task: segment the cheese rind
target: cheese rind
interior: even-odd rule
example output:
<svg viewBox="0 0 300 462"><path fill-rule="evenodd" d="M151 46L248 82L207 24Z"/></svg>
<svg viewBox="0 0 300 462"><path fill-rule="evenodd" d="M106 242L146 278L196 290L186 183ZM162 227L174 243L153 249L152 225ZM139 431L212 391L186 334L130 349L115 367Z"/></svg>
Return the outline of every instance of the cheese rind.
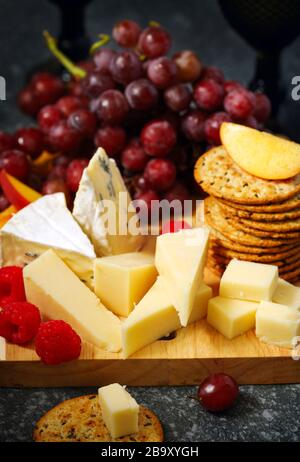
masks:
<svg viewBox="0 0 300 462"><path fill-rule="evenodd" d="M259 304L255 302L233 299L226 298L219 296L211 299L208 303L208 311L207 322L218 331L227 338L231 339L242 334L255 327L255 315Z"/></svg>
<svg viewBox="0 0 300 462"><path fill-rule="evenodd" d="M194 303L198 288L203 279L203 272L207 255L209 232L208 228L201 228L187 229L174 233L167 233L162 235L157 238L155 259L155 264L159 274L163 277L171 300L179 315L182 326L187 325Z"/></svg>
<svg viewBox="0 0 300 462"><path fill-rule="evenodd" d="M48 250L35 260L24 268L23 272L26 295L28 301L38 306L44 319L61 319L69 323L82 338L98 347L107 349L109 351L116 352L121 349L121 335L120 320L112 313L103 306L93 292L89 290L58 256L52 250Z"/></svg>
<svg viewBox="0 0 300 462"><path fill-rule="evenodd" d="M220 286L219 296L251 301L271 300L278 282L278 267L271 265L259 263L244 261L233 259L228 265L221 279Z"/></svg>
<svg viewBox="0 0 300 462"><path fill-rule="evenodd" d="M138 432L138 424L139 406L135 400L120 384L115 383L110 385L99 388L98 393L99 401L104 422L113 438L117 438Z"/></svg>
<svg viewBox="0 0 300 462"><path fill-rule="evenodd" d="M109 255L116 255L140 250L146 238L140 234L134 235L129 232L128 225L130 220L136 217L135 211L128 210L128 206L131 202L131 198L122 178L119 170L114 160L108 157L103 149L99 148L90 161L88 167L84 170L74 202L73 215L92 242L98 256ZM106 219L107 211L103 201L110 201L115 222L115 229L108 229L108 224ZM124 234L120 223L124 222L126 229Z"/></svg>
<svg viewBox="0 0 300 462"><path fill-rule="evenodd" d="M157 271L154 265L154 257L146 253L138 252L123 254L115 256L103 257L95 260L94 269L94 286L96 295L99 297L106 307L116 314L127 317L134 307L142 298L154 283L157 276Z"/></svg>
<svg viewBox="0 0 300 462"><path fill-rule="evenodd" d="M256 315L256 335L262 342L274 344L282 347L291 348L293 347L293 338L300 336L300 312L292 308L290 308L284 305L262 301L259 306Z"/></svg>
<svg viewBox="0 0 300 462"><path fill-rule="evenodd" d="M2 361L6 360L6 342L5 338L4 338L0 336L0 362L2 359Z"/></svg>
<svg viewBox="0 0 300 462"><path fill-rule="evenodd" d="M66 206L65 197L63 193L55 193L57 194L47 195L30 204L15 214L1 230L2 264L4 266L14 265L23 267L31 262L38 257L49 248L53 248L56 252L73 271L77 274L80 279L88 285L92 287L93 273L93 261L96 257L93 247L87 236L82 231L80 227Z"/></svg>
<svg viewBox="0 0 300 462"><path fill-rule="evenodd" d="M297 310L300 310L300 287L297 287L284 280L279 278L278 284L273 296L273 302L288 306Z"/></svg>
<svg viewBox="0 0 300 462"><path fill-rule="evenodd" d="M177 312L172 304L169 295L161 278L159 277L156 282L122 324L122 338L123 356L126 358L142 348L180 328L180 321Z"/></svg>

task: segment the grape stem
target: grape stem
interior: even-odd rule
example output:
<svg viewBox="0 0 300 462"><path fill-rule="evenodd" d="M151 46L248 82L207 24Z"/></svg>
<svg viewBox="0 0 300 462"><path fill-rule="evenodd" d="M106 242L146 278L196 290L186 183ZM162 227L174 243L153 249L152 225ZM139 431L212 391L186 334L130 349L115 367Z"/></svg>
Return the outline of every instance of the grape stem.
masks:
<svg viewBox="0 0 300 462"><path fill-rule="evenodd" d="M110 36L107 34L100 34L99 36L100 40L92 44L92 45L90 48L89 53L92 54L99 48L106 44L110 41Z"/></svg>
<svg viewBox="0 0 300 462"><path fill-rule="evenodd" d="M43 33L47 46L49 50L59 61L68 71L69 73L75 77L80 79L84 78L87 74L85 70L80 67L76 65L62 52L58 49L57 45L57 41L48 31L44 31Z"/></svg>

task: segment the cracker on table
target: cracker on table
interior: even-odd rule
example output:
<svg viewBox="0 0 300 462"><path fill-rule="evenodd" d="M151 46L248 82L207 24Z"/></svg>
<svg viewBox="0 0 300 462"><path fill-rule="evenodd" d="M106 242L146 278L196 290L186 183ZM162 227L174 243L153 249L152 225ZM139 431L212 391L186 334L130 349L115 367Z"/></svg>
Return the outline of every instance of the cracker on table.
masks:
<svg viewBox="0 0 300 462"><path fill-rule="evenodd" d="M236 217L248 219L265 222L279 222L287 220L291 220L296 219L300 217L300 209L297 209L290 211L278 213L265 213L243 210L239 209L224 201L218 200L219 204L224 211L229 215Z"/></svg>
<svg viewBox="0 0 300 462"><path fill-rule="evenodd" d="M294 196L282 202L274 204L268 203L270 204L258 205L244 204L240 204L235 202L222 199L218 199L226 205L242 210L249 212L264 213L283 213L288 211L292 211L296 209L300 209L300 193L298 193Z"/></svg>
<svg viewBox="0 0 300 462"><path fill-rule="evenodd" d="M289 240L294 243L295 242L300 241L300 232L294 231L296 232L277 232L270 230L266 230L268 229L263 230L250 226L248 222L246 224L244 219L233 219L226 217L229 223L237 229L243 230L247 233L252 234L255 236L262 237L277 239L285 239Z"/></svg>

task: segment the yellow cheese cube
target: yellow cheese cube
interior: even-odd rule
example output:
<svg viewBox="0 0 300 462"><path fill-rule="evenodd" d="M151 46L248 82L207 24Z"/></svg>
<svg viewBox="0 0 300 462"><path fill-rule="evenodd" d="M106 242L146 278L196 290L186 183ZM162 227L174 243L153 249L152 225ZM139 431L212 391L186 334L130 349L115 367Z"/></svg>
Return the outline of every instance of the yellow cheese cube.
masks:
<svg viewBox="0 0 300 462"><path fill-rule="evenodd" d="M273 296L273 302L279 303L295 309L300 310L300 287L297 287L280 278L276 289Z"/></svg>
<svg viewBox="0 0 300 462"><path fill-rule="evenodd" d="M94 288L96 294L108 309L118 315L126 317L154 283L157 276L157 272L154 263L154 257L149 254L140 252L133 252L119 255L100 258L95 261L94 272Z"/></svg>
<svg viewBox="0 0 300 462"><path fill-rule="evenodd" d="M228 265L221 279L220 286L220 296L244 300L255 301L259 301L263 300L270 301L272 298L278 282L278 270L277 266L233 259Z"/></svg>
<svg viewBox="0 0 300 462"><path fill-rule="evenodd" d="M262 341L266 343L270 343L289 348L293 347L293 341L294 337L300 336L300 312L292 308L282 305L270 302L263 301L259 306L256 315L256 336Z"/></svg>
<svg viewBox="0 0 300 462"><path fill-rule="evenodd" d="M255 302L233 299L225 298L218 296L210 300L208 304L208 313L207 322L227 338L231 339L242 334L255 327L255 316L257 308L259 304Z"/></svg>
<svg viewBox="0 0 300 462"><path fill-rule="evenodd" d="M196 294L194 305L191 312L190 316L188 320L188 324L190 324L203 318L206 317L207 313L208 302L212 297L212 289L204 283L201 283Z"/></svg>
<svg viewBox="0 0 300 462"><path fill-rule="evenodd" d="M126 358L145 346L176 330L181 326L177 312L172 304L168 293L165 289L165 284L160 276L152 287L127 318L122 324L122 335L123 355Z"/></svg>
<svg viewBox="0 0 300 462"><path fill-rule="evenodd" d="M55 253L53 250L48 250L35 260L24 268L23 274L27 301L37 305L44 319L59 319L63 320L71 325L82 339L87 341L97 346L113 352L118 352L121 348L121 323L119 319L102 305L96 296L69 268Z"/></svg>
<svg viewBox="0 0 300 462"><path fill-rule="evenodd" d="M117 438L138 432L138 422L139 406L133 397L118 383L116 383L99 388L98 393L100 405L104 422L113 438Z"/></svg>

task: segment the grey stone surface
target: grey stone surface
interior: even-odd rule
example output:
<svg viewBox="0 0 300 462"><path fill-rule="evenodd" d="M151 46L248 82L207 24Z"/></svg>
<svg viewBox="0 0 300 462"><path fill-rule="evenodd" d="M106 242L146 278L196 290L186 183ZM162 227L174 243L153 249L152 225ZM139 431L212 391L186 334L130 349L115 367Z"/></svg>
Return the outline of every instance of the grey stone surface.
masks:
<svg viewBox="0 0 300 462"><path fill-rule="evenodd" d="M183 387L149 388L136 388L131 390L139 402L147 405L157 413L164 425L167 441L300 441L299 417L300 385L273 386L256 386L242 387L242 392L236 407L226 413L217 416L206 412L193 400L186 397L195 393L196 389ZM109 33L114 22L124 17L137 20L145 25L150 19L157 20L171 31L173 38L173 51L188 48L197 51L205 63L220 66L228 79L237 79L247 84L253 72L254 52L231 30L222 16L215 0L188 0L184 1L166 0L152 0L148 2L141 0L95 0L88 9L87 22L90 37L95 39L100 32ZM57 16L55 6L44 0L0 0L0 72L7 80L7 102L0 101L0 129L12 130L24 124L29 126L33 121L20 114L15 103L16 94L22 87L26 75L37 63L45 61L49 56L42 39L42 29L49 29L54 35L57 31ZM30 441L33 425L44 412L64 399L90 392L90 389L0 389L0 441ZM299 59L300 43L300 38L284 51L282 65L284 86L287 92L287 98L280 112L280 121L286 134L300 141L299 127L300 102L293 102L290 97L292 76L300 74L300 64Z"/></svg>
<svg viewBox="0 0 300 462"><path fill-rule="evenodd" d="M300 441L300 426L299 419L300 397L300 385L282 385L264 386L243 386L235 407L221 414L213 414L206 411L194 400L188 397L196 394L196 387L149 387L127 388L139 402L151 408L159 417L164 427L166 441L173 442L232 441ZM84 394L92 393L97 390L90 388L71 388L67 389L0 389L0 441L30 441L34 425L41 415L55 405L66 399Z"/></svg>

